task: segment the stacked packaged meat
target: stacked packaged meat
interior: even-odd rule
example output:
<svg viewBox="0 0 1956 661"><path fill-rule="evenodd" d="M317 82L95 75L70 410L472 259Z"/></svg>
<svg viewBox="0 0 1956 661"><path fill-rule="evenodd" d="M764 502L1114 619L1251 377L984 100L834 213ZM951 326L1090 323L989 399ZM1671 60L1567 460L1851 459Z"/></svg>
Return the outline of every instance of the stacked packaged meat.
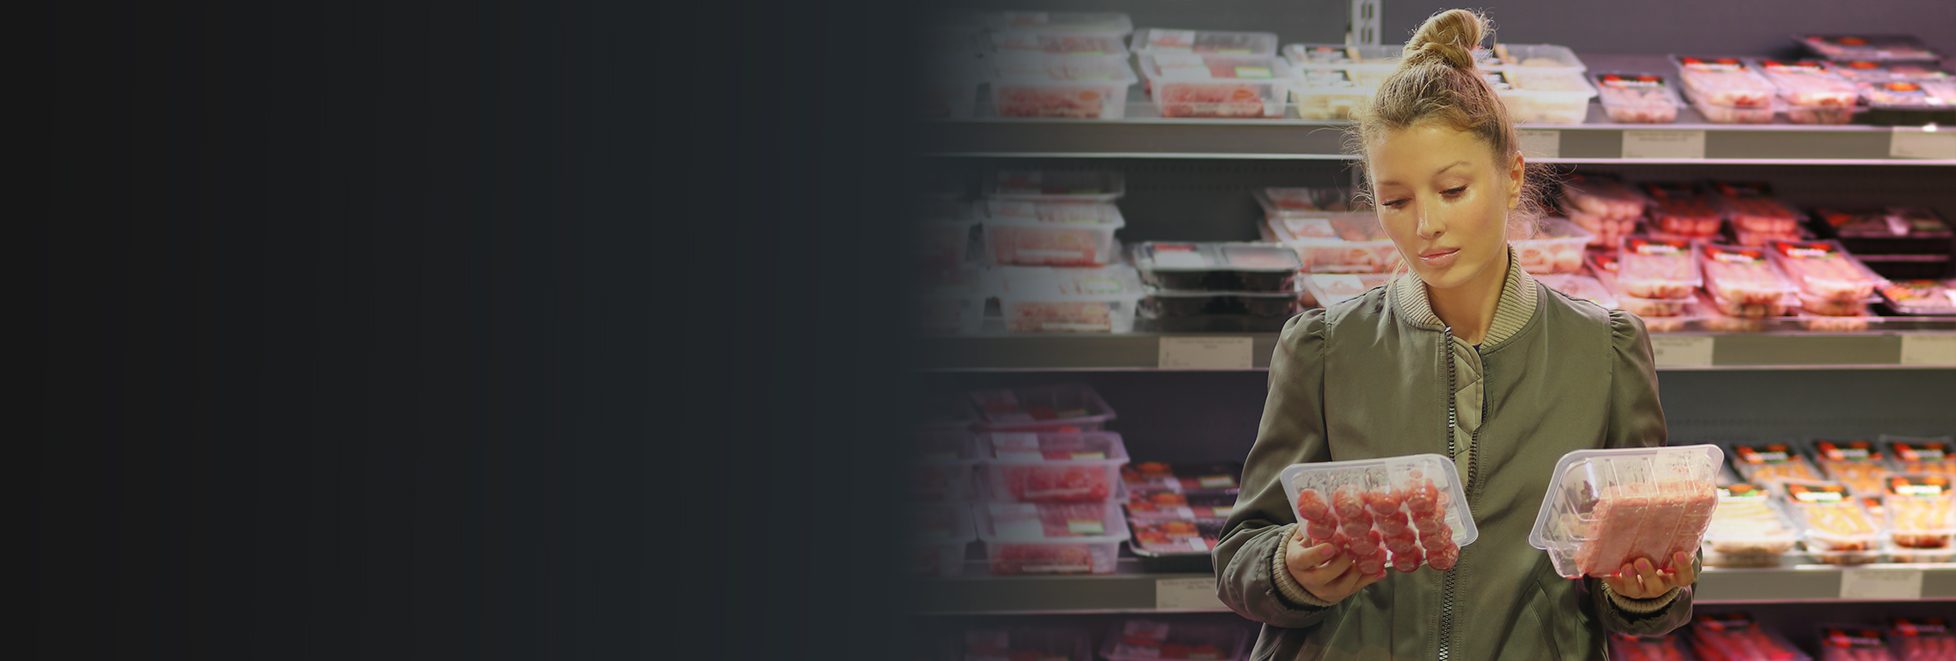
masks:
<svg viewBox="0 0 1956 661"><path fill-rule="evenodd" d="M1882 511L1897 561L1932 562L1945 562L1956 556L1956 495L1952 495L1950 478L1941 475L1909 474L1889 476L1882 500Z"/></svg>
<svg viewBox="0 0 1956 661"><path fill-rule="evenodd" d="M1682 102L1677 93L1662 75L1650 73L1613 73L1597 73L1592 78L1598 91L1603 109L1611 122L1644 124L1671 123L1676 121L1678 109Z"/></svg>
<svg viewBox="0 0 1956 661"><path fill-rule="evenodd" d="M1510 233L1510 243L1515 259L1525 271L1536 275L1579 272L1583 269L1584 247L1595 239L1595 235L1566 218L1548 217L1525 225Z"/></svg>
<svg viewBox="0 0 1956 661"><path fill-rule="evenodd" d="M1956 437L1913 437L1893 435L1882 435L1881 439L1896 472L1904 473L1937 475L1956 478Z"/></svg>
<svg viewBox="0 0 1956 661"><path fill-rule="evenodd" d="M1137 79L1125 56L1059 55L1007 52L993 58L993 74L990 85L995 112L1001 117L1022 118L1118 119L1126 117L1128 91Z"/></svg>
<svg viewBox="0 0 1956 661"><path fill-rule="evenodd" d="M991 573L999 575L1074 573L1108 574L1115 570L1120 544L1129 537L1118 506L1110 502L1095 503L1042 504L1028 503L988 503L978 507L977 533L986 548Z"/></svg>
<svg viewBox="0 0 1956 661"><path fill-rule="evenodd" d="M1160 53L1192 53L1208 55L1247 56L1273 56L1277 54L1278 37L1275 33L1261 32L1218 31L1162 28L1143 28L1136 31L1132 39L1132 50L1137 54Z"/></svg>
<svg viewBox="0 0 1956 661"><path fill-rule="evenodd" d="M1879 519L1843 484L1831 482L1789 481L1783 483L1785 503L1803 529L1803 539L1806 550L1815 560L1828 564L1853 565L1877 562L1883 558L1887 535Z"/></svg>
<svg viewBox="0 0 1956 661"><path fill-rule="evenodd" d="M1775 87L1791 122L1805 124L1846 124L1854 117L1859 94L1854 84L1830 70L1819 60L1780 60L1764 59L1751 62Z"/></svg>
<svg viewBox="0 0 1956 661"><path fill-rule="evenodd" d="M1548 552L1557 573L1565 577L1613 577L1635 560L1646 559L1662 571L1675 571L1674 554L1697 552L1718 503L1714 480L1722 461L1722 451L1712 444L1674 447L1575 451L1559 460L1530 537L1530 544Z"/></svg>
<svg viewBox="0 0 1956 661"><path fill-rule="evenodd" d="M1769 123L1773 120L1776 89L1770 81L1739 58L1727 57L1678 56L1674 58L1686 96L1692 104L1708 121L1720 123Z"/></svg>
<svg viewBox="0 0 1956 661"><path fill-rule="evenodd" d="M1884 490L1887 478L1891 471L1878 444L1872 441L1853 439L1837 440L1824 439L1813 442L1813 459L1828 480L1843 483L1858 495L1877 495Z"/></svg>
<svg viewBox="0 0 1956 661"><path fill-rule="evenodd" d="M1285 116L1291 85L1291 73L1286 62L1273 56L1222 55L1170 52L1151 52L1140 55L1141 71L1148 84L1146 89L1163 117L1220 118L1281 118Z"/></svg>
<svg viewBox="0 0 1956 661"><path fill-rule="evenodd" d="M1237 480L1241 470L1240 465L1175 465L1159 462L1142 462L1124 468L1121 478L1126 489L1128 522L1134 532L1130 546L1146 565L1165 570L1185 570L1207 565L1209 552L1219 540L1223 526L1234 505L1239 489Z"/></svg>
<svg viewBox="0 0 1956 661"><path fill-rule="evenodd" d="M1906 280L1887 284L1879 288L1885 307L1895 314L1903 316L1935 316L1956 315L1956 289L1946 283L1932 280Z"/></svg>
<svg viewBox="0 0 1956 661"><path fill-rule="evenodd" d="M1329 44L1291 44L1283 47L1283 54L1294 72L1291 96L1298 118L1314 120L1347 120L1353 118L1358 110L1369 104L1379 84L1396 66L1401 50L1395 46L1349 46Z"/></svg>
<svg viewBox="0 0 1956 661"><path fill-rule="evenodd" d="M1140 303L1140 316L1151 330L1174 332L1274 331L1297 312L1297 274L1302 265L1294 250L1270 244L1242 243L1148 242L1134 246L1132 260L1149 290Z"/></svg>
<svg viewBox="0 0 1956 661"><path fill-rule="evenodd" d="M1649 200L1647 208L1652 232L1660 236L1693 240L1711 239L1720 232L1724 211L1717 196L1706 192L1696 185L1685 183L1645 183L1642 187Z"/></svg>
<svg viewBox="0 0 1956 661"><path fill-rule="evenodd" d="M1804 34L1795 36L1796 41L1818 56L1837 61L1866 60L1884 62L1918 62L1935 63L1943 58L1940 54L1924 45L1919 39L1908 35L1853 35L1831 34Z"/></svg>
<svg viewBox="0 0 1956 661"><path fill-rule="evenodd" d="M1381 576L1387 567L1409 574L1424 565L1448 572L1459 559L1460 547L1472 543L1478 536L1452 461L1439 455L1416 455L1394 458L1299 464L1285 468L1280 474L1281 483L1310 544L1330 543L1353 559L1360 573Z"/></svg>
<svg viewBox="0 0 1956 661"><path fill-rule="evenodd" d="M1126 223L1115 202L1126 193L1124 179L1119 173L1093 170L1032 170L1002 169L987 178L980 224L991 263L1001 265L1095 266L1111 264L1120 257L1114 233Z"/></svg>
<svg viewBox="0 0 1956 661"><path fill-rule="evenodd" d="M987 294L998 300L1004 328L1011 332L1118 333L1131 331L1137 303L1143 293L1138 277L1131 266L1113 265L1096 268L1000 267L988 272Z"/></svg>
<svg viewBox="0 0 1956 661"><path fill-rule="evenodd" d="M1106 422L1117 415L1092 387L1075 384L1053 385L979 390L969 393L968 397L979 414L973 428L981 431L1100 431Z"/></svg>
<svg viewBox="0 0 1956 661"><path fill-rule="evenodd" d="M1745 182L1713 181L1709 186L1717 198L1720 211L1738 246L1762 246L1772 240L1800 240L1804 238L1801 223L1804 217L1795 207L1772 196L1771 186L1763 183Z"/></svg>
<svg viewBox="0 0 1956 661"><path fill-rule="evenodd" d="M1785 443L1759 443L1755 444L1734 444L1730 446L1732 464L1743 480L1751 483L1770 486L1789 480L1819 481L1823 478L1813 464L1792 445Z"/></svg>
<svg viewBox="0 0 1956 661"><path fill-rule="evenodd" d="M1269 215L1258 227L1264 240L1280 243L1296 251L1306 270L1315 273L1384 273L1394 271L1401 262L1398 250L1380 226L1377 217L1369 211Z"/></svg>
<svg viewBox="0 0 1956 661"><path fill-rule="evenodd" d="M1947 271L1951 258L1951 241L1956 232L1935 210L1924 207L1903 207L1898 206L1852 209L1824 207L1814 209L1815 225L1824 235L1838 240L1873 270L1885 277L1903 279L1922 279L1939 277Z"/></svg>
<svg viewBox="0 0 1956 661"><path fill-rule="evenodd" d="M1101 658L1111 661L1138 661L1200 659L1226 660L1243 658L1248 644L1248 633L1243 627L1232 624L1213 624L1135 619L1117 623L1105 638L1100 650Z"/></svg>
<svg viewBox="0 0 1956 661"><path fill-rule="evenodd" d="M1699 261L1704 274L1705 287L1710 299L1721 313L1732 317L1756 319L1784 315L1797 303L1798 290L1771 261L1767 249L1713 244L1698 244Z"/></svg>
<svg viewBox="0 0 1956 661"><path fill-rule="evenodd" d="M1880 629L1874 626L1830 624L1819 627L1818 637L1821 661L1895 661L1895 657L1886 642Z"/></svg>
<svg viewBox="0 0 1956 661"><path fill-rule="evenodd" d="M1698 658L1705 661L1811 661L1809 657L1776 632L1768 631L1748 614L1741 612L1701 613L1695 615L1690 625L1691 649Z"/></svg>
<svg viewBox="0 0 1956 661"><path fill-rule="evenodd" d="M1592 259L1592 265L1598 267L1598 275L1610 273L1608 263L1614 262L1613 285L1622 295L1619 300L1625 310L1643 317L1677 317L1686 315L1696 301L1695 291L1704 281L1690 242L1683 240L1631 236L1623 239L1613 262L1607 257L1599 255Z"/></svg>
<svg viewBox="0 0 1956 661"><path fill-rule="evenodd" d="M1644 216L1648 199L1635 188L1614 177L1573 173L1565 177L1562 186L1561 207L1568 219L1593 234L1589 245L1613 248L1617 246L1621 238L1635 232L1637 224Z"/></svg>
<svg viewBox="0 0 1956 661"><path fill-rule="evenodd" d="M1799 288L1799 298L1807 318L1817 321L1859 321L1860 325L1849 327L1834 325L1829 329L1860 330L1874 317L1869 304L1877 287L1884 285L1886 281L1853 258L1836 241L1800 242L1773 241L1770 245L1772 258Z"/></svg>
<svg viewBox="0 0 1956 661"><path fill-rule="evenodd" d="M1115 497L1121 467L1129 460L1120 434L1105 431L1085 432L1055 431L1051 432L995 432L979 435L977 442L977 465L990 498L997 501L1042 503L1103 502Z"/></svg>
<svg viewBox="0 0 1956 661"><path fill-rule="evenodd" d="M1717 488L1718 501L1705 537L1704 564L1710 566L1741 567L1767 567L1778 566L1783 555L1792 549L1800 539L1799 531L1783 511L1767 488L1750 483L1736 483Z"/></svg>
<svg viewBox="0 0 1956 661"><path fill-rule="evenodd" d="M1947 620L1940 617L1893 617L1889 622L1885 632L1898 661L1956 661L1956 631L1952 631Z"/></svg>

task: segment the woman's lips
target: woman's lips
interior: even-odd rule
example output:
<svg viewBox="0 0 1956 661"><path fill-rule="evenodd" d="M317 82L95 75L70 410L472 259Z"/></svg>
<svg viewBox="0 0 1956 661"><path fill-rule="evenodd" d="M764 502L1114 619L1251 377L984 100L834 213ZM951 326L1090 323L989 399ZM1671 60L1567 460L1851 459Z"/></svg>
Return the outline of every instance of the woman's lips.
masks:
<svg viewBox="0 0 1956 661"><path fill-rule="evenodd" d="M1438 250L1431 250L1420 253L1419 258L1425 265L1433 267L1444 267L1452 264L1458 256L1459 249L1442 249Z"/></svg>

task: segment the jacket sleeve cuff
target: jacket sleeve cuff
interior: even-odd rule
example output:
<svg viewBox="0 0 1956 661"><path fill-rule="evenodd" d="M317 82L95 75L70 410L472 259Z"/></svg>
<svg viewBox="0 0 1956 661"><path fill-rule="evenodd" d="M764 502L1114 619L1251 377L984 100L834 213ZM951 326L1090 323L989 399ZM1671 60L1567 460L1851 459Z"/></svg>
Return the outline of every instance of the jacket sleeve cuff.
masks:
<svg viewBox="0 0 1956 661"><path fill-rule="evenodd" d="M1612 605L1623 612L1635 615L1647 615L1661 611L1670 605L1682 593L1682 588L1675 587L1663 594L1653 598L1645 599L1638 599L1621 596L1613 591L1606 583L1599 581L1602 589Z"/></svg>
<svg viewBox="0 0 1956 661"><path fill-rule="evenodd" d="M1290 606L1300 608L1325 608L1331 605L1312 596L1304 587L1297 583L1285 565L1285 557L1287 550L1294 541L1294 529L1296 524L1290 524L1282 531L1283 539L1277 546L1271 561L1271 571L1273 582L1281 598Z"/></svg>

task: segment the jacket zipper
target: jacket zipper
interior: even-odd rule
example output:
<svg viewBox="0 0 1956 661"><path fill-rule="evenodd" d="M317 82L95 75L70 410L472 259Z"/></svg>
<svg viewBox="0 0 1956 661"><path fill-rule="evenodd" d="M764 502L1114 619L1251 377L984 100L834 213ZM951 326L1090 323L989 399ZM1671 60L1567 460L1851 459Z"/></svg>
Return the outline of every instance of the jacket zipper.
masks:
<svg viewBox="0 0 1956 661"><path fill-rule="evenodd" d="M1457 455L1454 430L1457 426L1457 370L1452 352L1453 335L1450 326L1444 326L1443 330L1442 359L1446 366L1448 376L1446 397L1448 412L1448 424L1445 432L1449 459ZM1457 573L1460 568L1457 562L1455 567L1445 574L1437 656L1440 661L1450 661L1450 645L1454 627L1454 603L1457 587ZM1463 492L1468 499L1469 511L1471 511L1471 497L1476 480L1478 457L1477 446L1479 428L1470 433L1469 446L1469 465ZM1481 405L1481 420L1483 427L1486 422L1487 400L1484 387ZM1483 364L1483 380L1486 371ZM1477 356L1480 348L1475 347Z"/></svg>

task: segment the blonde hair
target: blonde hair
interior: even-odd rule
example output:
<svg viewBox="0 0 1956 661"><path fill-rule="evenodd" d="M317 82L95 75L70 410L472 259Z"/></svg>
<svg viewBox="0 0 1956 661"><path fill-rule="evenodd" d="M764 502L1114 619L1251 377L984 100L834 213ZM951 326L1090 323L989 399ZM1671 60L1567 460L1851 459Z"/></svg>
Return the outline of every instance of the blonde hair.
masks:
<svg viewBox="0 0 1956 661"><path fill-rule="evenodd" d="M1351 150L1363 158L1366 148L1392 133L1428 121L1478 136L1490 147L1497 165L1505 167L1519 152L1519 140L1507 108L1477 66L1474 51L1492 28L1491 20L1476 12L1464 9L1451 9L1431 15L1405 44L1399 66L1382 81L1369 107L1360 109ZM1522 230L1531 235L1540 212L1538 180L1544 175L1531 164L1523 180L1521 205L1509 216L1510 233ZM1361 197L1370 202L1369 178Z"/></svg>

